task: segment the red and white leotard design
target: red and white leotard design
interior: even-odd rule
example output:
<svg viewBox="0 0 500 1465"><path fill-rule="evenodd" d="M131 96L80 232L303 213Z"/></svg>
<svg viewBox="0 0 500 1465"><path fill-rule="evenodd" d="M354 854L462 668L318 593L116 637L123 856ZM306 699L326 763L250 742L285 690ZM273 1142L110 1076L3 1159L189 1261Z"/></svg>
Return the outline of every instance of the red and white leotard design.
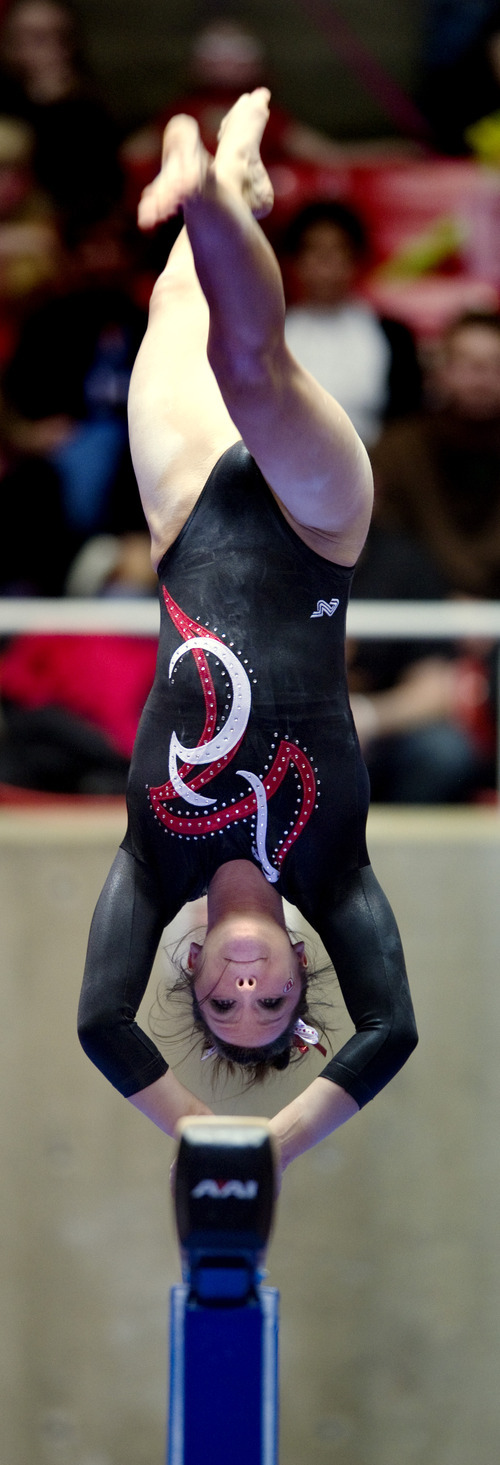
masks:
<svg viewBox="0 0 500 1465"><path fill-rule="evenodd" d="M198 743L193 747L183 746L174 730L170 739L168 781L148 791L152 812L165 828L176 834L193 839L220 832L230 824L256 816L254 856L259 860L264 874L271 883L277 881L283 861L304 828L316 803L316 783L314 770L308 755L294 742L281 737L271 764L261 775L240 767L235 770L235 776L246 781L251 789L243 797L219 808L216 800L206 791L216 775L233 760L244 738L252 706L251 684L247 671L231 645L187 616L163 587L165 606L183 641L170 660L169 673L170 678L177 663L188 651L193 656L198 670L205 703L205 723ZM270 861L266 848L268 803L279 788L291 766L295 769L301 785L301 801L294 821ZM215 655L227 672L231 686L231 705L223 723L217 731L218 714L217 699L208 657ZM174 812L172 808L181 799L188 807L188 813Z"/></svg>

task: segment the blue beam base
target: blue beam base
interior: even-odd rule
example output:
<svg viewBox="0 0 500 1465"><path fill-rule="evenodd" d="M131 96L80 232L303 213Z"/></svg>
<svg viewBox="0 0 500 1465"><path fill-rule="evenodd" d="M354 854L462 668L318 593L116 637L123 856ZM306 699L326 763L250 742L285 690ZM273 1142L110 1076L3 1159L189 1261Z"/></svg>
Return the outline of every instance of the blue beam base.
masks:
<svg viewBox="0 0 500 1465"><path fill-rule="evenodd" d="M279 1294L277 1289L260 1286L241 1304L229 1301L215 1306L202 1304L186 1283L172 1287L170 1325L170 1397L167 1465L201 1465L204 1460L222 1465L278 1465L278 1350Z"/></svg>

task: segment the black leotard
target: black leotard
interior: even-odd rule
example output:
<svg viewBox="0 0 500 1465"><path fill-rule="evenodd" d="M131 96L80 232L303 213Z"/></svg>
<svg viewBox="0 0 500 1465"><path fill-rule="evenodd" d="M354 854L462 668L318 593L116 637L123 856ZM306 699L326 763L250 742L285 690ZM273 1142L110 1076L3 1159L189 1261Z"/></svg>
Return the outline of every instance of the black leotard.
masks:
<svg viewBox="0 0 500 1465"><path fill-rule="evenodd" d="M253 459L240 442L220 458L182 531L159 565L161 628L155 681L141 720L131 765L128 793L129 827L94 916L80 1012L80 1033L87 1052L123 1094L130 1095L156 1080L168 1067L155 1046L134 1022L163 928L186 902L204 894L218 865L234 859L250 859L315 928L331 956L357 1033L323 1072L364 1104L404 1062L416 1039L400 941L394 918L369 866L364 836L369 790L348 701L344 656L345 618L352 570L329 562L303 543L286 521Z"/></svg>

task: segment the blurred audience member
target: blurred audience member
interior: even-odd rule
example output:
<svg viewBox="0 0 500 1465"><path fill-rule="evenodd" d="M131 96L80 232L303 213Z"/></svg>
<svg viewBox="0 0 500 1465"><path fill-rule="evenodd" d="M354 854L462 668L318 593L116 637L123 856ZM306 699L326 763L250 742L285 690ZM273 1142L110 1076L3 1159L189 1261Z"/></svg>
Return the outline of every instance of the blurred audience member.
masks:
<svg viewBox="0 0 500 1465"><path fill-rule="evenodd" d="M495 742L488 665L458 653L444 642L370 640L355 642L348 640L348 674L352 709L370 776L373 800L394 803L450 803L467 801L494 783ZM355 573L352 590L352 599L441 600L447 587L427 553L406 534L381 527L375 515Z"/></svg>
<svg viewBox="0 0 500 1465"><path fill-rule="evenodd" d="M157 577L152 567L149 537L146 532L137 531L119 535L104 534L92 537L82 547L71 564L65 583L65 592L68 596L81 598L96 597L136 599L148 598L157 594Z"/></svg>
<svg viewBox="0 0 500 1465"><path fill-rule="evenodd" d="M82 229L67 253L59 285L25 321L16 350L4 374L3 387L5 426L11 449L20 456L43 458L57 475L71 553L91 534L104 531L121 532L142 528L144 522L127 444L126 405L131 370L145 326L145 317L130 296L130 256L119 215Z"/></svg>
<svg viewBox="0 0 500 1465"><path fill-rule="evenodd" d="M446 332L435 365L433 407L413 418L389 425L372 452L379 521L389 527L401 529L418 541L437 566L450 592L496 599L500 594L500 316L468 312L453 323Z"/></svg>
<svg viewBox="0 0 500 1465"><path fill-rule="evenodd" d="M20 119L0 115L0 365L7 359L13 347L20 315L28 308L35 292L55 279L59 265L59 233L49 201L34 182L32 167L34 137L30 127Z"/></svg>
<svg viewBox="0 0 500 1465"><path fill-rule="evenodd" d="M127 140L121 154L129 182L132 208L142 189L159 170L163 129L170 118L181 111L196 117L204 146L215 154L218 132L223 118L241 93L269 81L267 56L262 41L243 21L218 17L195 33L188 61L188 91L175 97L159 116ZM265 166L294 160L320 164L338 161L339 148L331 139L297 120L279 106L273 96L271 113L261 147Z"/></svg>
<svg viewBox="0 0 500 1465"><path fill-rule="evenodd" d="M65 579L74 549L74 541L67 524L58 474L48 462L36 456L28 457L13 453L11 447L6 451L0 450L0 493L1 515L0 552L0 596L58 596L62 594Z"/></svg>
<svg viewBox="0 0 500 1465"><path fill-rule="evenodd" d="M79 26L75 12L67 0L12 0L3 19L0 40L0 111L24 118L33 128L36 140L34 167L37 179L66 217L88 222L106 214L122 193L122 176L118 161L118 138L114 124L104 104L97 95L83 59Z"/></svg>
<svg viewBox="0 0 500 1465"><path fill-rule="evenodd" d="M130 757L140 715L154 678L157 639L137 636L60 634L22 636L13 640L0 659L0 784L44 792L110 795L125 793ZM109 596L117 594L136 597L156 593L156 579L151 568L149 538L145 533L85 546L71 572L69 587L73 593Z"/></svg>
<svg viewBox="0 0 500 1465"><path fill-rule="evenodd" d="M290 222L284 238L283 249L291 296L296 302L288 307L285 338L293 354L344 407L365 443L369 445L377 439L383 421L416 410L420 401L420 373L413 338L407 328L399 322L377 316L369 304L356 296L356 285L367 254L367 242L363 224L357 215L340 202L324 200L309 204Z"/></svg>

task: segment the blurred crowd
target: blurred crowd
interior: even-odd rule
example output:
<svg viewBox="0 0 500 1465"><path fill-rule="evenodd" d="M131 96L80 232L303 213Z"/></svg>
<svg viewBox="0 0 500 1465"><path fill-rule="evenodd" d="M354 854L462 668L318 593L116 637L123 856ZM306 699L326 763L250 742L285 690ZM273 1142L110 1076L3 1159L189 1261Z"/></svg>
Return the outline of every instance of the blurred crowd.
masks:
<svg viewBox="0 0 500 1465"><path fill-rule="evenodd" d="M0 41L0 597L143 597L156 595L146 530L128 448L126 406L131 369L145 328L149 293L180 226L176 220L152 239L140 235L135 224L138 197L159 167L163 125L179 109L196 115L206 145L214 151L220 119L239 93L267 79L262 43L245 25L226 19L206 25L193 39L185 91L132 134L123 138L89 70L77 15L65 0L14 0L2 14ZM335 140L304 125L280 107L278 93L264 141L267 165L315 168L316 187L298 210L279 206L270 228L284 274L290 349L348 411L372 458L376 487L373 523L354 578L354 598L440 601L447 597L497 599L500 595L500 301L455 315L426 350L405 321L377 310L362 287L372 247L366 220L350 201L319 190L318 179L338 164L342 152ZM0 798L46 794L122 795L137 722L154 675L155 642L132 637L28 634L0 641ZM495 797L496 647L486 642L433 643L423 640L348 643L352 707L376 799L398 803L461 802ZM500 109L500 7L487 6L483 23L457 55L434 55L420 100L438 153L467 154L471 127Z"/></svg>

